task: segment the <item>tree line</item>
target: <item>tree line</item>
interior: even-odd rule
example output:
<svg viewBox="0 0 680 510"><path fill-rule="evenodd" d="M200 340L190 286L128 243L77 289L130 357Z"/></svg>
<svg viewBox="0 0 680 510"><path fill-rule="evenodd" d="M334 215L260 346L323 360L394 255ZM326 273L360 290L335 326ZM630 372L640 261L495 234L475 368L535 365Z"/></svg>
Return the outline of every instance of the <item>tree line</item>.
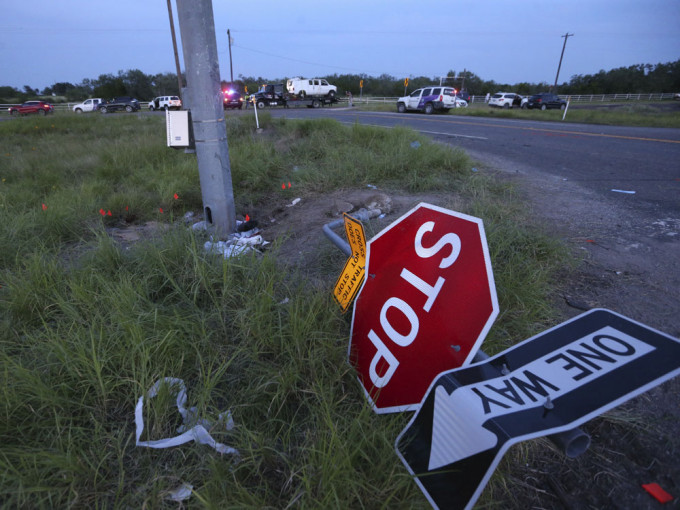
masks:
<svg viewBox="0 0 680 510"><path fill-rule="evenodd" d="M110 74L104 74L95 79L85 79L79 84L64 82L56 83L40 91L27 85L21 90L7 86L0 86L0 103L15 103L46 96L68 102L80 101L89 97L100 97L131 96L143 101L162 95L179 95L177 75L172 73L148 75L136 69ZM402 78L385 74L375 77L364 74L338 74L318 76L337 86L341 96L350 91L355 97L363 94L378 97L398 97L418 88L440 82L473 95L484 95L502 90L527 95L550 90L553 86L545 82L537 83L524 82L513 84L484 80L471 71L457 72L451 69L444 78L423 76ZM569 81L557 85L557 93L575 95L629 93L667 93L680 91L680 60L673 62L654 64L641 64L618 68L589 75L573 75ZM285 83L287 78L270 79L241 75L232 83L222 81L222 88L232 88L242 93L253 93L264 83ZM182 83L187 83L182 75Z"/></svg>

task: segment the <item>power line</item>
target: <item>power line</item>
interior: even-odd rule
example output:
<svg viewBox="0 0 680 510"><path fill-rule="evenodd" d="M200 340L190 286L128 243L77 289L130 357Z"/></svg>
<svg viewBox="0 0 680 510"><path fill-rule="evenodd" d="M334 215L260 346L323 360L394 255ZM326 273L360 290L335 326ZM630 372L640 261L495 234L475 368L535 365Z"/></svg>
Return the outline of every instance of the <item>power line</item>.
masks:
<svg viewBox="0 0 680 510"><path fill-rule="evenodd" d="M232 46L251 52L265 55L279 59L320 67L331 68L354 72L360 74L366 74L377 73L374 71L357 70L359 69L332 65L325 63L312 62L288 57L246 47L234 43ZM405 73L407 76L409 73Z"/></svg>

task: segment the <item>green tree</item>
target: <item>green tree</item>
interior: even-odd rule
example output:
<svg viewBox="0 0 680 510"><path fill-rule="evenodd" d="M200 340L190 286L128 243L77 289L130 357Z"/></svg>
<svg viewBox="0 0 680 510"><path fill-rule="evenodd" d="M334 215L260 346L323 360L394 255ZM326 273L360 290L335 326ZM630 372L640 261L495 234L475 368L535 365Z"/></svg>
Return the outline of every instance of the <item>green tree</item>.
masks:
<svg viewBox="0 0 680 510"><path fill-rule="evenodd" d="M136 69L125 72L119 71L119 76L124 84L125 88L125 94L142 100L152 99L154 96L154 90L152 84L152 80L150 76L137 69Z"/></svg>
<svg viewBox="0 0 680 510"><path fill-rule="evenodd" d="M95 96L106 98L112 98L118 96L126 95L127 91L124 83L121 77L117 77L111 74L100 75L96 80L93 81L93 91Z"/></svg>

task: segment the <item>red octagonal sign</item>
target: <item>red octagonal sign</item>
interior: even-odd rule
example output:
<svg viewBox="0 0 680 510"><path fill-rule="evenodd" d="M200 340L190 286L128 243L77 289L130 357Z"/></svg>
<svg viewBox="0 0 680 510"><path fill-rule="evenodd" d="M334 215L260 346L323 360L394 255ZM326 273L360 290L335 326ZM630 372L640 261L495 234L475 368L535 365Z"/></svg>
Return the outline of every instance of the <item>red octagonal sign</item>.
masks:
<svg viewBox="0 0 680 510"><path fill-rule="evenodd" d="M367 276L355 304L348 358L356 370L368 397L378 414L416 409L437 374L469 363L489 330L499 311L494 281L482 221L476 218L428 204L421 203L378 234L367 245Z"/></svg>

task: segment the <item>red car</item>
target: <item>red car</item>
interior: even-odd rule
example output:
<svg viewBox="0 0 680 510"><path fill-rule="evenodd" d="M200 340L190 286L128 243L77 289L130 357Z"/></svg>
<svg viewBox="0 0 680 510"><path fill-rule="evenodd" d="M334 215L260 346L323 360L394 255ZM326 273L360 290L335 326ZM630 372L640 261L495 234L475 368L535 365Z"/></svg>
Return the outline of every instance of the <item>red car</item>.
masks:
<svg viewBox="0 0 680 510"><path fill-rule="evenodd" d="M51 104L41 101L27 101L19 106L13 106L9 108L9 115L24 115L33 113L43 115L54 112L54 108Z"/></svg>

